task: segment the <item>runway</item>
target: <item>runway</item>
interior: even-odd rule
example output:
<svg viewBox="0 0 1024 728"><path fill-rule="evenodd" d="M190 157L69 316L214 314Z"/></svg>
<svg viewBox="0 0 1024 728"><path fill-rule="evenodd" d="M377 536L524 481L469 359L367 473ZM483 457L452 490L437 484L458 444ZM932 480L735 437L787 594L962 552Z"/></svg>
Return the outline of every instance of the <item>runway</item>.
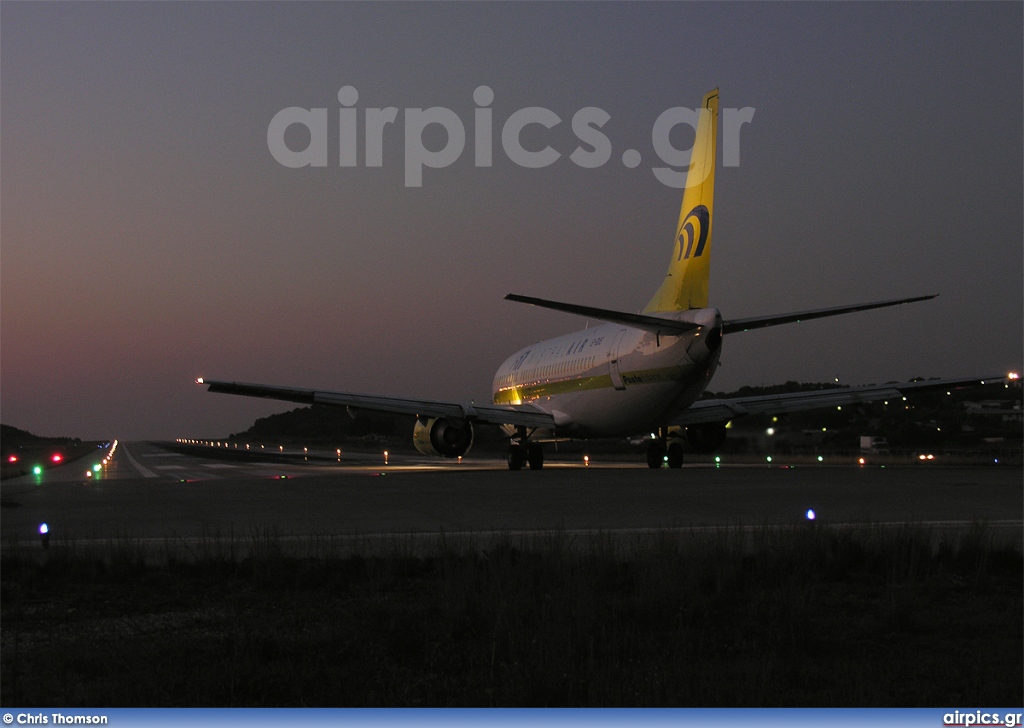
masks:
<svg viewBox="0 0 1024 728"><path fill-rule="evenodd" d="M682 469L652 471L641 465L553 464L541 471L508 472L500 461L467 461L460 465L425 460L404 464L244 461L198 457L139 442L119 445L110 463L89 477L90 462L81 460L31 476L6 481L1 485L3 542L38 541L38 524L46 522L54 539L92 540L125 537L149 540L178 540L272 532L285 538L315 535L360 536L514 533L629 533L701 527L784 525L804 522L809 508L822 524L892 524L910 522L957 529L982 520L1019 542L1024 501L1020 467L948 467L932 464L903 467L811 466L687 466Z"/></svg>

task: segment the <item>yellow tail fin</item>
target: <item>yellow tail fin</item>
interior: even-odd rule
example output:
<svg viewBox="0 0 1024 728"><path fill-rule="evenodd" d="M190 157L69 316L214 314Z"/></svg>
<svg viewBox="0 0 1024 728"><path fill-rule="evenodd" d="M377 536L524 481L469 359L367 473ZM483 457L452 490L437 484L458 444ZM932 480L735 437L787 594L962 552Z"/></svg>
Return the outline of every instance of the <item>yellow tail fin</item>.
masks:
<svg viewBox="0 0 1024 728"><path fill-rule="evenodd" d="M713 211L713 197L716 160L719 93L717 88L704 97L700 112L676 233L675 246L665 279L645 309L645 313L703 308L708 307L708 287Z"/></svg>

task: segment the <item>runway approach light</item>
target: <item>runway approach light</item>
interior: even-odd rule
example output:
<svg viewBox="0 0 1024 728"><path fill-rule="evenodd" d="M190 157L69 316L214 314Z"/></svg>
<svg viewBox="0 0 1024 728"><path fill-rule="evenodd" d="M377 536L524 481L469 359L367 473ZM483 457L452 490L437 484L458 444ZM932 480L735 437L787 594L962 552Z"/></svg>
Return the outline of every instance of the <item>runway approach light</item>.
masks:
<svg viewBox="0 0 1024 728"><path fill-rule="evenodd" d="M1008 380L1019 380L1020 378L1020 374L1015 372L1009 372L1007 376Z"/></svg>
<svg viewBox="0 0 1024 728"><path fill-rule="evenodd" d="M865 458L861 457L858 460L858 464L862 466L866 464L866 462Z"/></svg>
<svg viewBox="0 0 1024 728"><path fill-rule="evenodd" d="M389 454L387 450L386 449L383 453L384 457L384 464L386 465L388 464L388 460Z"/></svg>
<svg viewBox="0 0 1024 728"><path fill-rule="evenodd" d="M817 456L817 460L820 464L824 460L823 456L818 455L820 456Z"/></svg>
<svg viewBox="0 0 1024 728"><path fill-rule="evenodd" d="M40 524L38 529L40 536L41 544L43 549L48 549L50 535L49 530L48 524L44 522Z"/></svg>
<svg viewBox="0 0 1024 728"><path fill-rule="evenodd" d="M812 521L816 519L816 512L812 509L807 509L805 516L808 521Z"/></svg>
<svg viewBox="0 0 1024 728"><path fill-rule="evenodd" d="M589 456L585 454L583 459L585 467L589 467Z"/></svg>
<svg viewBox="0 0 1024 728"><path fill-rule="evenodd" d="M204 378L202 377L200 377L196 379L196 383L201 385L204 384Z"/></svg>

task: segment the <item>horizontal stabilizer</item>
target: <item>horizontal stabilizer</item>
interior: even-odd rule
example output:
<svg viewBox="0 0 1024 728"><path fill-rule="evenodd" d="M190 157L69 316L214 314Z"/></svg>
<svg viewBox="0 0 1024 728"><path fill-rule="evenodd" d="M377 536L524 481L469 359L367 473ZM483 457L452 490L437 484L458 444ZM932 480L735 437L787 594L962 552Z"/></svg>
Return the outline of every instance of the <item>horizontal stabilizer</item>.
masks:
<svg viewBox="0 0 1024 728"><path fill-rule="evenodd" d="M568 313L588 318L622 324L656 333L676 335L698 330L703 327L692 322L675 320L651 315L635 314L573 304L552 301L515 294L510 294L505 297L506 300L525 303Z"/></svg>
<svg viewBox="0 0 1024 728"><path fill-rule="evenodd" d="M795 322L803 321L874 309L934 299L938 294L846 306L820 309L777 315L733 320L723 322L723 333L731 333Z"/></svg>

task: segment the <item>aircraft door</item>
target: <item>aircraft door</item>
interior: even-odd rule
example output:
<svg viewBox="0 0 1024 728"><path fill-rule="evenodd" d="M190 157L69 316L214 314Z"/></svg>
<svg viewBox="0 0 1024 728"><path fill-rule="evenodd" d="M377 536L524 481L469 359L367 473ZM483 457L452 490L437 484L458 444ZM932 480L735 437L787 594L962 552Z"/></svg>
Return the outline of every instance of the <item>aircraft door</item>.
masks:
<svg viewBox="0 0 1024 728"><path fill-rule="evenodd" d="M628 330L622 328L615 336L612 342L609 352L610 359L609 364L609 372L612 384L616 390L625 390L625 384L619 369L619 360L621 343Z"/></svg>

